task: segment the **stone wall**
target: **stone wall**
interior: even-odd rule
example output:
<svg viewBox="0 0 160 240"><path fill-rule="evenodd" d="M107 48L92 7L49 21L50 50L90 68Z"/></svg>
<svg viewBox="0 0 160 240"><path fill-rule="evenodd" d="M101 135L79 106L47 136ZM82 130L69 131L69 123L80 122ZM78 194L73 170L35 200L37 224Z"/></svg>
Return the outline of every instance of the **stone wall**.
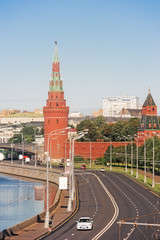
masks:
<svg viewBox="0 0 160 240"><path fill-rule="evenodd" d="M24 166L20 165L13 164L15 165L7 164L2 162L1 164L0 162L0 173L1 173L23 177L31 179L34 179L42 181L46 181L46 168L40 167L35 167L23 165ZM0 232L0 240L5 239L5 236L10 236L23 229L39 221L45 217L46 210L37 215L30 218L22 222ZM51 212L56 208L59 203L61 195L61 191L58 188L59 183L59 177L62 176L62 171L57 169L57 171L56 173L53 169L49 169L49 182L57 185L57 192L55 197L54 202L50 207L50 212Z"/></svg>

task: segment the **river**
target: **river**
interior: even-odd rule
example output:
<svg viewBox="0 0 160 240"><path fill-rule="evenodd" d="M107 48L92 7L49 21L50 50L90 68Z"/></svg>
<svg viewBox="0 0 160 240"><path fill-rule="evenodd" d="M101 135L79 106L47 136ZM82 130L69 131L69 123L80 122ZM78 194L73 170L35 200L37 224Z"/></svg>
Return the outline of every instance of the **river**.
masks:
<svg viewBox="0 0 160 240"><path fill-rule="evenodd" d="M0 231L4 229L8 228L33 216L43 211L44 210L43 191L44 184L41 182L30 180L26 180L11 176L0 174Z"/></svg>

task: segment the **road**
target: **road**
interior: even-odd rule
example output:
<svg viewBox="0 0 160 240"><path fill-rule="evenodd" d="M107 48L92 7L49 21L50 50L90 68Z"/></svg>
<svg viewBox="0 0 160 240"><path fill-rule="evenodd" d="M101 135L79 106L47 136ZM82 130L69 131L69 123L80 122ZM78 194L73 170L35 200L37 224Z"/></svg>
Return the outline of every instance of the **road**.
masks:
<svg viewBox="0 0 160 240"><path fill-rule="evenodd" d="M85 171L77 174L79 189L80 208L76 215L71 219L62 227L44 239L71 240L96 240L94 239L109 240L146 240L157 239L153 237L154 232L159 233L159 232L157 227L149 227L129 225L121 225L121 227L116 223L120 220L125 220L126 222L153 223L158 223L159 219L159 197L154 194L132 180L125 175L111 172L106 172L102 173L98 171L94 172L99 178L114 198L118 208L114 204L113 200L111 198L101 185L95 175L89 174ZM82 216L88 216L93 218L93 230L89 231L76 231L76 221ZM106 230L102 231L106 226Z"/></svg>
<svg viewBox="0 0 160 240"><path fill-rule="evenodd" d="M94 240L98 239L105 240L143 240L160 239L160 227L150 227L130 225L125 224L120 226L117 222L121 221L129 223L149 223L154 224L160 223L159 215L160 216L159 210L160 206L159 197L146 189L128 177L120 173L106 172L80 170L76 173L78 182L80 206L79 210L67 223L44 239L73 240L71 239L82 240ZM93 218L93 231L76 231L76 221L83 216L88 216ZM159 237L155 238L156 233Z"/></svg>
<svg viewBox="0 0 160 240"><path fill-rule="evenodd" d="M65 240L70 239L83 240L87 239L87 240L91 239L99 232L108 224L112 221L113 216L115 212L115 210L113 206L113 204L110 198L106 193L95 176L90 174L81 173L77 175L77 177L79 188L79 192L80 206L79 210L75 216L71 219L60 229L56 231L52 234L45 238L46 239L53 239L60 240L64 239ZM83 216L88 216L92 218L93 220L93 230L89 231L77 231L76 228L76 221Z"/></svg>
<svg viewBox="0 0 160 240"><path fill-rule="evenodd" d="M149 191L138 184L134 181L122 174L115 173L109 172L105 173L101 173L97 172L97 174L101 179L109 191L114 197L115 200L118 205L119 209L119 215L116 222L110 228L100 239L107 240L119 239L120 240L138 240L149 239L147 240L153 239L154 232L158 233L159 232L158 228L141 226L136 227L132 225L123 225L119 228L117 221L121 220L125 220L127 222L134 222L136 221L140 223L159 223L159 197Z"/></svg>

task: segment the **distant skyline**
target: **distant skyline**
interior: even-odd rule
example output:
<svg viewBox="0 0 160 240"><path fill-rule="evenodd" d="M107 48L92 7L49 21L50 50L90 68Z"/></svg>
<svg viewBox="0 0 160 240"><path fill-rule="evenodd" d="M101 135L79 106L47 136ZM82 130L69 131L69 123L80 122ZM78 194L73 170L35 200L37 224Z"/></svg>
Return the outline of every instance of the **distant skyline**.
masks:
<svg viewBox="0 0 160 240"><path fill-rule="evenodd" d="M139 97L141 106L143 104L150 88L153 97L160 113L160 94L159 94L160 82L160 1L156 0L152 1L148 0L80 0L82 1L64 0L59 1L51 0L30 0L26 1L16 0L2 0L0 3L0 75L1 91L0 98L0 110L5 109L16 109L32 111L35 109L42 109L46 104L46 99L48 98L49 80L52 70L52 64L54 53L54 42L58 41L58 52L60 63L60 72L63 79L64 96L71 112L79 111L84 114L89 114L102 108L102 99L106 97L127 95Z"/></svg>

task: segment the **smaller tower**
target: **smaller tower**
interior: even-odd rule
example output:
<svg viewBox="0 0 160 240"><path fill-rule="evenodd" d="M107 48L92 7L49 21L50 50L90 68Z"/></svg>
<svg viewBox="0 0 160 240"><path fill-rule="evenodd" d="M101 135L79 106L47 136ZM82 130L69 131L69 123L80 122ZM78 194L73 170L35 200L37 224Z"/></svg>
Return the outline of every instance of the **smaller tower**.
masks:
<svg viewBox="0 0 160 240"><path fill-rule="evenodd" d="M148 138L152 137L157 134L158 135L160 135L160 128L158 119L157 114L157 107L150 92L150 88L149 91L149 92L147 97L142 107L142 116L139 128L137 133L138 137L145 138L145 139Z"/></svg>

